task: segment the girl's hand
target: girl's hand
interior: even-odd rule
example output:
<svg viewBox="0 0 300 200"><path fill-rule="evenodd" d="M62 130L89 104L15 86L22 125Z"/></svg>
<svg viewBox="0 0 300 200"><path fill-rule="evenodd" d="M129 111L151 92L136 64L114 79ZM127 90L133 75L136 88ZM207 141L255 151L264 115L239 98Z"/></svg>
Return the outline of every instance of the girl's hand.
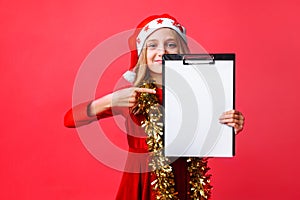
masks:
<svg viewBox="0 0 300 200"><path fill-rule="evenodd" d="M130 107L134 106L137 100L136 97L138 93L145 92L156 94L156 91L152 89L144 88L130 87L132 88L127 88L119 90L100 98L95 100L91 103L88 111L88 115L93 116L97 115L103 111L109 108L111 108L115 106L122 107Z"/></svg>
<svg viewBox="0 0 300 200"><path fill-rule="evenodd" d="M245 119L242 113L236 110L225 111L220 117L219 120L220 123L233 127L235 131L235 134L237 134L241 131L243 130L244 124Z"/></svg>
<svg viewBox="0 0 300 200"><path fill-rule="evenodd" d="M135 105L137 101L137 97L136 99L138 93L148 93L155 94L156 92L155 90L147 88L144 88L132 87L130 88L122 89L112 93L112 98L111 105L112 107L116 106L125 107L131 107Z"/></svg>

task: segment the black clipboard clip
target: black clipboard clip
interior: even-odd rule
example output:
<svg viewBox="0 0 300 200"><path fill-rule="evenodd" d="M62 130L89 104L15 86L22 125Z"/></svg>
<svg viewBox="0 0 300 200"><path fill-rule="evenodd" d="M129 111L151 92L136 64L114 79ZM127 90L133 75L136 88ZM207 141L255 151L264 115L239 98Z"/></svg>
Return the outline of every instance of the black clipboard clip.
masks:
<svg viewBox="0 0 300 200"><path fill-rule="evenodd" d="M186 65L191 65L208 64L214 64L214 56L209 54L192 54L194 55L190 54L192 55L184 55L183 58L183 64Z"/></svg>

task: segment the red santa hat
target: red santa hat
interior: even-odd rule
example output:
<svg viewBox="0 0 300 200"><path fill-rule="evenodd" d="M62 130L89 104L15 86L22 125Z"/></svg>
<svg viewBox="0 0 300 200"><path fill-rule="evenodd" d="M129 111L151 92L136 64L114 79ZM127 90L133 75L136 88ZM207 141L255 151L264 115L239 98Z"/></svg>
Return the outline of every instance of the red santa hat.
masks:
<svg viewBox="0 0 300 200"><path fill-rule="evenodd" d="M137 62L140 54L144 46L145 40L146 42L147 37L155 31L161 28L169 28L177 32L185 42L187 42L186 35L186 31L184 27L173 17L167 14L162 14L164 15L154 15L147 18L142 21L137 27L135 31L131 37L129 38L128 42L131 53L131 64L129 69L130 70L123 74L123 76L127 81L132 82L135 80L135 72L132 71L136 65Z"/></svg>

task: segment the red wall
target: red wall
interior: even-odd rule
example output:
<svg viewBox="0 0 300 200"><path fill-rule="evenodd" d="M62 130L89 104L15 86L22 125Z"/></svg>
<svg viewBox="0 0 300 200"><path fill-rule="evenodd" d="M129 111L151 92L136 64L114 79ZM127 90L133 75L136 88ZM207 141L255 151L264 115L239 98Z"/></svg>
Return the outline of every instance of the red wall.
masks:
<svg viewBox="0 0 300 200"><path fill-rule="evenodd" d="M72 104L72 90L77 71L85 58L95 47L109 37L120 32L134 28L144 18L152 14L168 13L175 16L188 30L188 35L202 44L207 51L214 53L235 52L237 59L237 85L236 98L237 108L243 112L246 117L246 126L243 132L237 136L237 156L232 159L212 159L210 165L213 176L212 182L214 186L213 199L219 200L260 199L300 199L299 182L299 129L299 82L300 68L297 61L300 48L300 19L299 15L300 3L295 0L277 1L240 1L226 0L204 1L195 0L177 1L165 1L157 0L144 2L135 0L119 1L69 1L65 0L55 1L36 0L18 1L1 0L0 5L0 83L1 87L0 168L0 199L15 200L55 199L60 200L113 199L119 184L121 173L107 167L102 164L89 153L82 143L75 129L68 129L63 126L63 115ZM125 135L112 129L109 137L115 144L126 147ZM114 77L119 76L130 62L124 61L120 69L114 68ZM106 92L112 89L103 84L102 91ZM117 78L107 79L103 82L109 84Z"/></svg>

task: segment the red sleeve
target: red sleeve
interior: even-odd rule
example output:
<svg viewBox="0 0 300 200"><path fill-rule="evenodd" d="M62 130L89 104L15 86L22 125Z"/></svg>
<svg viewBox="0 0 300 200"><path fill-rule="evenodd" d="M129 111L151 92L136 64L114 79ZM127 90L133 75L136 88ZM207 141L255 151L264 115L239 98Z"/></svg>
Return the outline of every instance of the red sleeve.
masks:
<svg viewBox="0 0 300 200"><path fill-rule="evenodd" d="M111 109L108 109L102 112L96 116L89 116L88 113L88 108L91 102L87 102L80 104L70 109L65 115L64 120L64 124L66 127L73 128L88 124L101 118L112 116L112 112Z"/></svg>

